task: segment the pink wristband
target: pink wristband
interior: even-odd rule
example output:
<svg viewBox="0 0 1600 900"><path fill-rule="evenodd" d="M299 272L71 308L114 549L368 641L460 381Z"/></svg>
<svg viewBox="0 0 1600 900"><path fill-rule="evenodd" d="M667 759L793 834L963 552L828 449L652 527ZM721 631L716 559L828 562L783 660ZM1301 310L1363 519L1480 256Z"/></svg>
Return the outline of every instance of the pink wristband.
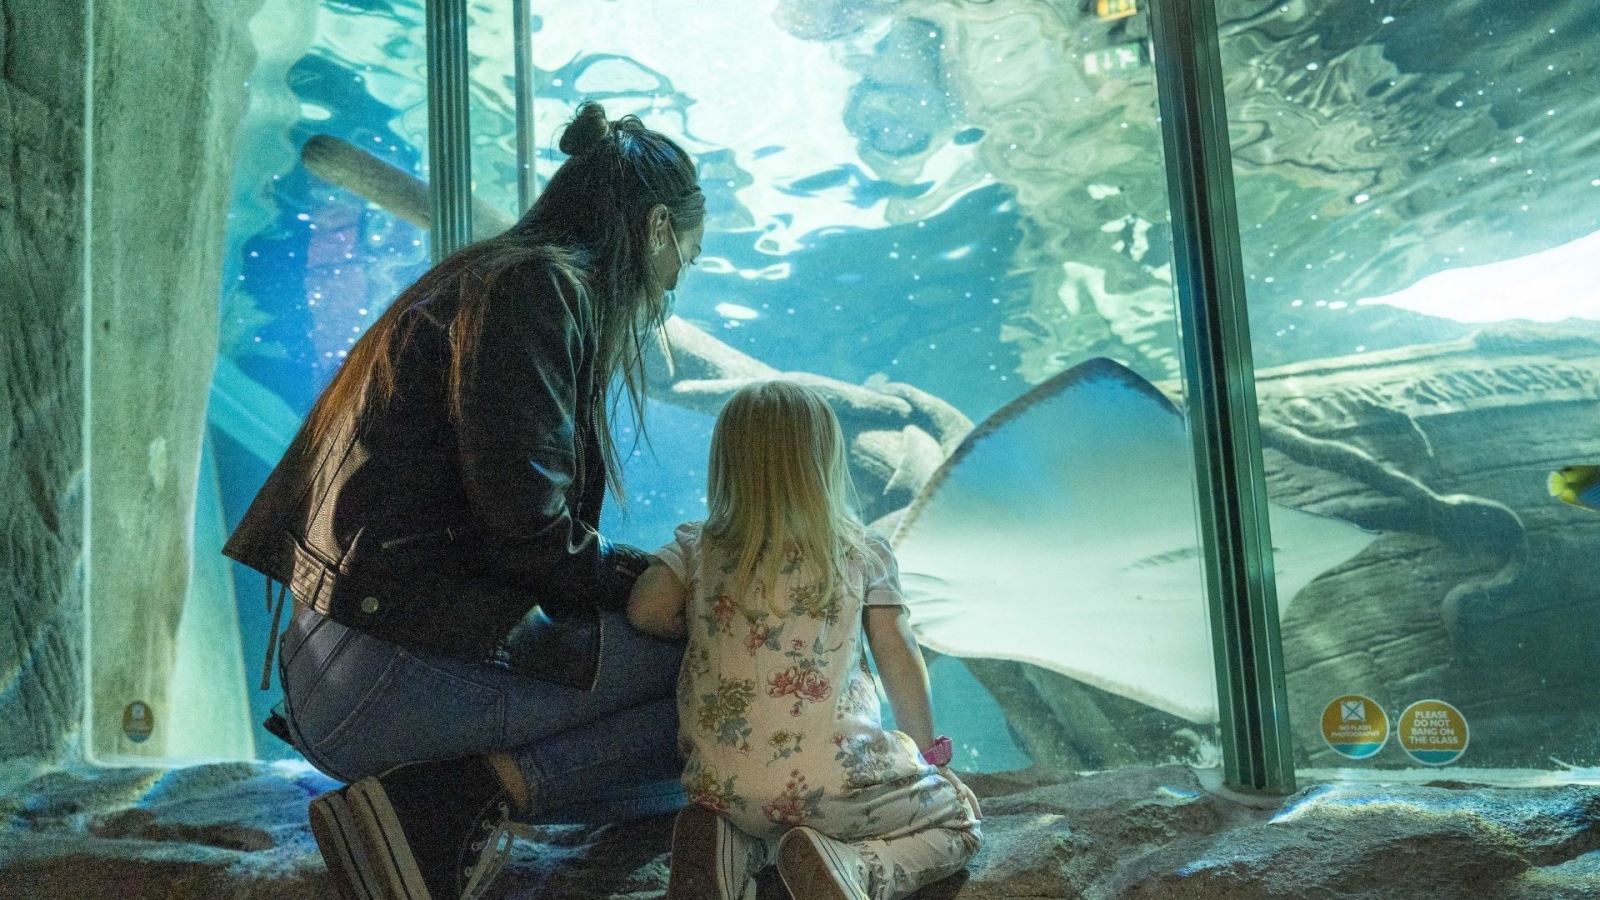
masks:
<svg viewBox="0 0 1600 900"><path fill-rule="evenodd" d="M941 767L946 766L951 762L953 756L952 741L946 736L940 736L928 747L921 751L922 757L928 764Z"/></svg>

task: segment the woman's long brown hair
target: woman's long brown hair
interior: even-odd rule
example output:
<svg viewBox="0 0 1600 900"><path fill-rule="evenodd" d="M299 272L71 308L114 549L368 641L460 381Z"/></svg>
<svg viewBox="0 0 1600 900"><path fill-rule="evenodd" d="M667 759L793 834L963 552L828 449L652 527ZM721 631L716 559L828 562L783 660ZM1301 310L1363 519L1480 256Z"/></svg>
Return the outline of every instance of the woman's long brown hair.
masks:
<svg viewBox="0 0 1600 900"><path fill-rule="evenodd" d="M390 402L397 389L396 362L418 323L403 314L427 299L454 291L457 296L449 329L451 352L448 391L452 418L460 417L463 391L482 336L485 306L497 280L510 270L529 264L542 266L588 308L598 335L597 383L591 387L597 408L608 412L597 420L608 479L615 494L621 498L621 463L609 425L617 403L611 384L619 373L630 398L636 433L642 435L646 392L644 353L647 339L668 315L663 290L654 281L649 264L648 212L665 205L676 233L693 230L703 221L705 208L693 161L674 141L648 128L634 115L608 123L600 103L584 103L561 137L560 148L569 154L526 215L506 232L461 249L433 267L399 295L359 339L308 415L309 449L324 444L343 422L358 423Z"/></svg>

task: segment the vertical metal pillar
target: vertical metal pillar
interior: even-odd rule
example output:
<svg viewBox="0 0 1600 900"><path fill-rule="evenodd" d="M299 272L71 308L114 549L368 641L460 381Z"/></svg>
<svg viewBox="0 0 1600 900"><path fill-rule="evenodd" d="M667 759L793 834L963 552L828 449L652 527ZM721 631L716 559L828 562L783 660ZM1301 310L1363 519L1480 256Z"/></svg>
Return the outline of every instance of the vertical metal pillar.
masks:
<svg viewBox="0 0 1600 900"><path fill-rule="evenodd" d="M515 107L518 192L518 217L525 213L531 205L537 191L537 175L535 167L535 140L534 123L535 71L532 54L531 7L534 0L512 0L513 6Z"/></svg>
<svg viewBox="0 0 1600 900"><path fill-rule="evenodd" d="M426 0L426 31L429 131L429 173L431 220L430 244L433 260L437 262L470 242L472 233L470 140L468 88L468 14L465 0Z"/></svg>
<svg viewBox="0 0 1600 900"><path fill-rule="evenodd" d="M1175 255L1174 276L1179 296L1188 417L1195 451L1198 505L1219 697L1220 730L1227 784L1236 788L1267 793L1291 793L1295 783L1272 551L1254 386L1254 373L1234 193L1214 0L1153 0L1151 16Z"/></svg>

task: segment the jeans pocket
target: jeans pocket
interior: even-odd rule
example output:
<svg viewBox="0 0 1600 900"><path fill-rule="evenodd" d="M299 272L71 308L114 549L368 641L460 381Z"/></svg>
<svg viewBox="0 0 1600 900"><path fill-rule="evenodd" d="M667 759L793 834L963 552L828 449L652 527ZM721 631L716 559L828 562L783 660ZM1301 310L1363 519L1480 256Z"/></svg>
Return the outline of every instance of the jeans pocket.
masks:
<svg viewBox="0 0 1600 900"><path fill-rule="evenodd" d="M447 670L398 647L391 661L345 717L312 745L316 755L341 771L360 777L381 772L403 763L486 753L495 748L503 729L503 696L500 690Z"/></svg>
<svg viewBox="0 0 1600 900"><path fill-rule="evenodd" d="M279 637L278 655L282 665L286 667L293 665L294 660L298 658L302 650L316 638L318 634L332 620L319 616L312 621L309 615L296 608L288 626Z"/></svg>

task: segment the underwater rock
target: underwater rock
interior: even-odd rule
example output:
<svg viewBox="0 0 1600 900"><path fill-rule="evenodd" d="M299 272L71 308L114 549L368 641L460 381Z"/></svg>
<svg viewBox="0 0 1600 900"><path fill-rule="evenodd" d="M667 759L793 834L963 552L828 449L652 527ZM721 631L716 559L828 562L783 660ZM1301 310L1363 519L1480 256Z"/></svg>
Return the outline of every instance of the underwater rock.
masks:
<svg viewBox="0 0 1600 900"><path fill-rule="evenodd" d="M985 844L966 872L919 893L927 898L1192 898L1198 900L1280 897L1437 898L1576 900L1600 890L1600 788L1591 785L1510 789L1469 785L1313 785L1286 799L1242 799L1210 788L1217 774L1171 766L1127 768L1080 777L1041 780L1035 772L966 776L983 803ZM329 896L330 884L307 825L306 803L335 784L303 765L234 764L180 770L0 770L0 898L72 897L76 900L198 900L223 896L251 900L306 900ZM654 898L666 888L671 817L663 816L618 826L522 826L508 866L488 897ZM769 872L761 886L760 900L781 900L786 894Z"/></svg>

